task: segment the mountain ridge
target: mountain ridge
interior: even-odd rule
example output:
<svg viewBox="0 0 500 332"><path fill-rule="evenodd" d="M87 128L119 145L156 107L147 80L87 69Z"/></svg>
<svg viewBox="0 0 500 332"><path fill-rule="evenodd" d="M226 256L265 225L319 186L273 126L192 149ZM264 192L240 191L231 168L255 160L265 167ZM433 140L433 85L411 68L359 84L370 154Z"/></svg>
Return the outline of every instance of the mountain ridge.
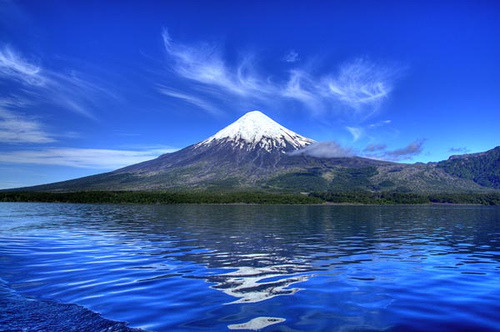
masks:
<svg viewBox="0 0 500 332"><path fill-rule="evenodd" d="M259 111L248 112L231 124L204 140L175 152L164 154L155 159L132 165L106 173L49 184L8 190L50 191L143 190L149 191L166 190L256 191L285 192L311 192L326 191L341 192L362 190L367 191L422 192L481 192L498 189L499 178L500 147L481 153L462 158L454 157L442 162L423 164L404 164L358 157L319 158L296 152L301 151L316 142L284 127ZM484 161L475 162L479 158L489 160L488 166L484 168ZM463 159L468 161L464 167Z"/></svg>

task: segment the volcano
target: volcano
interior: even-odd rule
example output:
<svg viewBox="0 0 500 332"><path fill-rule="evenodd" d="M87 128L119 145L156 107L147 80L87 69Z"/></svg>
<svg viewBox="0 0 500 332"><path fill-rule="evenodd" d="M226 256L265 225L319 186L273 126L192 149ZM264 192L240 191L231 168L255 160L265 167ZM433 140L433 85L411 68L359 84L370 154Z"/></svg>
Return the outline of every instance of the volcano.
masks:
<svg viewBox="0 0 500 332"><path fill-rule="evenodd" d="M253 191L288 192L335 191L353 191L360 190L375 191L430 192L482 191L488 188L473 179L457 175L455 168L443 167L441 163L418 164L404 164L351 156L340 156L333 158L318 158L305 153L315 141L289 130L259 111L253 111L247 113L231 124L204 140L175 152L164 154L155 159L133 165L111 172L55 183L19 189L33 191L70 192L68 191L173 190ZM498 148L490 151L498 152Z"/></svg>

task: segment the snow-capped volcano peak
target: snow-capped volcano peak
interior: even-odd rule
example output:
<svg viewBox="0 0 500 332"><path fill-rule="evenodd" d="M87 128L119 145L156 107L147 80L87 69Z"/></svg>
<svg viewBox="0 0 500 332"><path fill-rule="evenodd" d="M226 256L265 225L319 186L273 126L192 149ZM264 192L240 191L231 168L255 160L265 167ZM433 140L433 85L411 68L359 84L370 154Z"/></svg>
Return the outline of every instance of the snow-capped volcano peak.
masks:
<svg viewBox="0 0 500 332"><path fill-rule="evenodd" d="M237 147L241 149L252 150L257 148L261 148L270 151L274 149L282 150L282 152L302 149L315 141L300 135L284 127L259 111L253 111L245 114L236 121L200 143L196 146L211 145L221 143L230 143L233 147Z"/></svg>

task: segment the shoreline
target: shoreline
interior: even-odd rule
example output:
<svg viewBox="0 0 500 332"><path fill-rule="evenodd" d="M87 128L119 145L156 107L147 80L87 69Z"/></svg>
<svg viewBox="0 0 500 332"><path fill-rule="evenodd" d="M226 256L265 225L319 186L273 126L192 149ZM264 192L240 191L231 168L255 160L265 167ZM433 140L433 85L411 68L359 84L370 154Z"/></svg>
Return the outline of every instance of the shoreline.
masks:
<svg viewBox="0 0 500 332"><path fill-rule="evenodd" d="M100 205L141 205L145 206L147 205L152 206L156 205L171 206L188 206L193 205L200 206L198 205L207 206L486 206L499 206L497 205L488 205L476 203L437 203L433 202L425 203L383 203L385 204L348 202L342 203L331 202L317 203L246 203L242 202L234 203L145 203L123 202L76 202L54 201L0 201L0 203L30 203L37 204L41 203L52 204L71 204Z"/></svg>

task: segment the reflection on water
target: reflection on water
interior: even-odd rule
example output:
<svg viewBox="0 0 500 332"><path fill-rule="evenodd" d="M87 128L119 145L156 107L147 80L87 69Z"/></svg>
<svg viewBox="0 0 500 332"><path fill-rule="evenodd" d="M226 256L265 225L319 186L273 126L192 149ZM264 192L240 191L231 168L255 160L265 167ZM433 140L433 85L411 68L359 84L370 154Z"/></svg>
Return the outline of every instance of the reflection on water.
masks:
<svg viewBox="0 0 500 332"><path fill-rule="evenodd" d="M212 288L220 290L229 295L239 299L230 303L252 303L267 300L275 296L284 295L291 295L301 289L297 288L289 288L291 285L308 279L307 275L294 275L293 271L297 270L295 265L276 265L274 266L258 268L250 267L239 267L236 271L230 272L209 278L209 280L218 283Z"/></svg>
<svg viewBox="0 0 500 332"><path fill-rule="evenodd" d="M258 317L253 319L248 322L239 324L234 324L227 326L231 330L260 330L268 326L284 322L286 320L282 318L270 317Z"/></svg>
<svg viewBox="0 0 500 332"><path fill-rule="evenodd" d="M495 330L499 325L500 299L500 209L492 207L444 206L202 206L195 205L168 206L0 203L0 276L14 292L40 299L79 304L112 320L131 322L131 326L157 331L256 329L291 331L328 330L412 330L460 329Z"/></svg>

